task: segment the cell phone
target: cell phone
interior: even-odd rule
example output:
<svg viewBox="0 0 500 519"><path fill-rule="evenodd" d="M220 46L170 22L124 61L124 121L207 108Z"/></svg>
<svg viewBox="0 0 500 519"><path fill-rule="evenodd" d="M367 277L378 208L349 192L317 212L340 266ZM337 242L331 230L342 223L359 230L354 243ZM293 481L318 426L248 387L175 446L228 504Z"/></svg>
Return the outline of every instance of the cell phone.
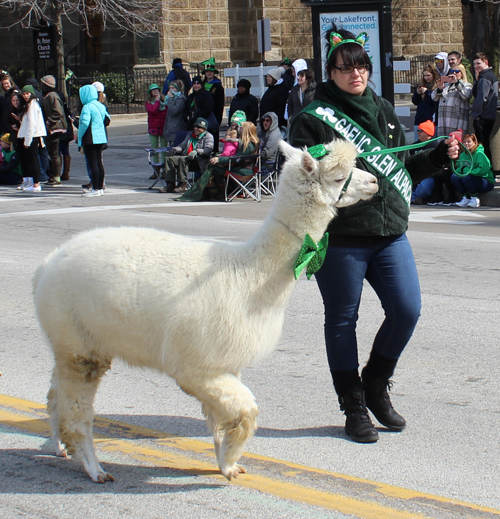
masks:
<svg viewBox="0 0 500 519"><path fill-rule="evenodd" d="M441 76L441 80L444 82L450 82L450 77L448 76Z"/></svg>

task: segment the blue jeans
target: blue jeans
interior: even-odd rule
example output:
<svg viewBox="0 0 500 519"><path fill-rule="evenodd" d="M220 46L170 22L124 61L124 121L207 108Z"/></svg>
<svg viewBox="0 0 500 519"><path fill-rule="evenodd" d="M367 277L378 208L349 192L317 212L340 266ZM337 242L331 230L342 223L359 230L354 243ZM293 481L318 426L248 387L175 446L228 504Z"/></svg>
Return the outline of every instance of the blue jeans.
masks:
<svg viewBox="0 0 500 519"><path fill-rule="evenodd" d="M421 304L420 287L413 252L405 234L393 238L389 238L376 245L361 247L351 247L329 246L324 265L315 275L322 295L325 308L325 338L329 365L332 371L345 371L359 369L356 326L364 278L371 285L379 298L385 313L385 319L377 333L372 348L383 356L395 359L399 357L410 339L420 316Z"/></svg>
<svg viewBox="0 0 500 519"><path fill-rule="evenodd" d="M471 194L483 193L488 192L494 189L494 183L488 182L485 178L479 177L472 175L467 175L463 177L460 177L452 173L451 180L456 189L462 194L466 193Z"/></svg>
<svg viewBox="0 0 500 519"><path fill-rule="evenodd" d="M412 193L411 197L411 201L414 202L416 198L421 198L425 199L429 198L432 194L434 189L434 179L431 177L421 181L420 183L416 185Z"/></svg>

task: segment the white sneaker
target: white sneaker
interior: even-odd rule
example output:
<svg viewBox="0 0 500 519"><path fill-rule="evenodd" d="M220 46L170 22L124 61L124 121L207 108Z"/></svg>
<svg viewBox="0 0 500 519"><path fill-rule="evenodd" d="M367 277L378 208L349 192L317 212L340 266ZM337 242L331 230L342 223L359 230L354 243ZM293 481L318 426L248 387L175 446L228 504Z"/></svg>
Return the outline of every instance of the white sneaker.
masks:
<svg viewBox="0 0 500 519"><path fill-rule="evenodd" d="M469 204L470 200L470 199L464 196L461 201L456 203L456 206L461 207L465 207Z"/></svg>
<svg viewBox="0 0 500 519"><path fill-rule="evenodd" d="M479 208L480 206L480 201L478 197L476 197L472 196L468 204L467 203L467 207L475 208Z"/></svg>
<svg viewBox="0 0 500 519"><path fill-rule="evenodd" d="M32 184L28 186L24 188L23 187L23 192L41 192L42 190L42 189L41 185L40 185L36 187Z"/></svg>
<svg viewBox="0 0 500 519"><path fill-rule="evenodd" d="M99 192L100 192L100 196L104 196L105 192L104 189L100 189Z"/></svg>
<svg viewBox="0 0 500 519"><path fill-rule="evenodd" d="M22 184L19 185L15 188L18 190L22 190L26 187L28 187L29 183L29 178L24 176Z"/></svg>
<svg viewBox="0 0 500 519"><path fill-rule="evenodd" d="M100 190L98 190L90 189L90 190L82 195L82 196L87 197L92 197L101 196L101 194Z"/></svg>

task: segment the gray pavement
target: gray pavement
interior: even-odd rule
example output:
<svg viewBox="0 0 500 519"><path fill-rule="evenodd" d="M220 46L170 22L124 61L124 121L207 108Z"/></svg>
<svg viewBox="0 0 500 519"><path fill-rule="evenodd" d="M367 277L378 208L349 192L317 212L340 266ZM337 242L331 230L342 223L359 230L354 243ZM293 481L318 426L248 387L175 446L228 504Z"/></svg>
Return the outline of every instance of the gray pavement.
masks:
<svg viewBox="0 0 500 519"><path fill-rule="evenodd" d="M149 146L145 121L125 118L114 121L110 130L110 148L104 153L107 178L106 196L95 199L82 198L79 186L85 181L84 158L74 151L72 179L61 188L46 189L41 195L23 195L10 188L0 189L1 272L0 385L0 516L9 518L124 517L266 518L429 517L443 519L459 517L499 518L500 360L498 355L500 282L500 208L486 207L475 209L412 207L409 233L420 275L424 308L418 328L397 369L392 396L395 407L407 418L408 428L401 435L380 430L381 440L375 445L360 445L347 441L327 367L323 342L322 303L314 280L299 279L287 310L283 335L273 356L244 371L243 380L255 394L260 409L259 430L247 449L249 474L233 485L215 475L215 464L198 442L211 442L197 401L181 392L170 378L153 371L136 369L116 361L98 391L95 407L99 420L118 421L121 425L99 422L99 454L106 468L118 478L115 484L92 484L77 464L53 457L41 418L53 360L40 334L32 306L30 280L37 265L53 249L79 231L100 226L145 226L187 235L216 237L236 241L246 240L256 232L269 212L272 201L184 204L174 201L175 196L148 189L150 171L143 148ZM360 358L366 360L373 337L383 317L376 295L367 285L364 292L358 326Z"/></svg>

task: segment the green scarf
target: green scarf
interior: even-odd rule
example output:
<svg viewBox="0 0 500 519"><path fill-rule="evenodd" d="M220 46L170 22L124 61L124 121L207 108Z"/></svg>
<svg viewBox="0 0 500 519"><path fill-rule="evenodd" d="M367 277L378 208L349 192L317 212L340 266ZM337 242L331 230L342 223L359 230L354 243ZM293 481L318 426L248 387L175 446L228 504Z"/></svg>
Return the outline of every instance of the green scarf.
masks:
<svg viewBox="0 0 500 519"><path fill-rule="evenodd" d="M386 136L382 133L381 128L387 127L387 123L375 100L373 91L368 87L361 96L352 95L343 91L335 84L333 80L328 80L325 84L325 96L319 95L317 100L323 100L328 103L337 106L343 112L378 140L385 145L387 143Z"/></svg>

